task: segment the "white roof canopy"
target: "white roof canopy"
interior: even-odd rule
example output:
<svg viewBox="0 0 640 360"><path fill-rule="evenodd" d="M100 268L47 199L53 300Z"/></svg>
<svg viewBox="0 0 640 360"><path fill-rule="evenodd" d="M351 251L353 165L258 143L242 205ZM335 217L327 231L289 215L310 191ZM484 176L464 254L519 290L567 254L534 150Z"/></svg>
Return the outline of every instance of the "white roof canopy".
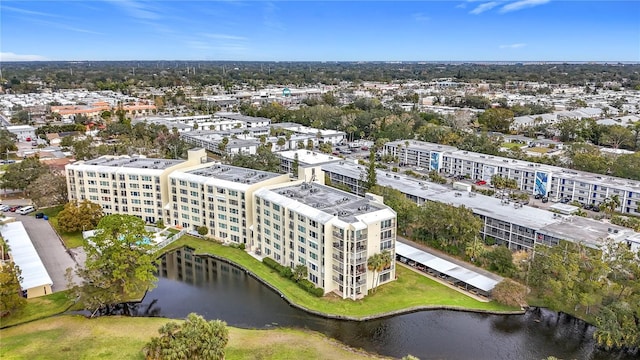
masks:
<svg viewBox="0 0 640 360"><path fill-rule="evenodd" d="M35 248L32 243L30 238L21 222L14 222L0 225L0 231L5 241L9 246L14 262L21 270L22 281L20 283L23 290L46 285L54 285Z"/></svg>

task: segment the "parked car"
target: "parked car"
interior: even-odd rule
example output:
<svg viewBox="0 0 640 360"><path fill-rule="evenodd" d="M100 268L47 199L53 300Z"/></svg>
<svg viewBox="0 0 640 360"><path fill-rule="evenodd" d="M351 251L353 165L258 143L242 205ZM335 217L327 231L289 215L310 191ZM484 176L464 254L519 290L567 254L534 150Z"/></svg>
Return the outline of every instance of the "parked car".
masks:
<svg viewBox="0 0 640 360"><path fill-rule="evenodd" d="M592 205L590 204L585 204L581 207L583 207L583 209L588 210L592 210Z"/></svg>
<svg viewBox="0 0 640 360"><path fill-rule="evenodd" d="M9 206L5 205L0 205L0 211L7 211L11 208Z"/></svg>
<svg viewBox="0 0 640 360"><path fill-rule="evenodd" d="M362 150L367 151L370 149L366 146L362 146L361 149Z"/></svg>
<svg viewBox="0 0 640 360"><path fill-rule="evenodd" d="M38 219L44 218L45 214L43 212L39 212L35 214L35 218Z"/></svg>
<svg viewBox="0 0 640 360"><path fill-rule="evenodd" d="M570 202L570 199L568 198L562 198L560 202L564 204L566 204Z"/></svg>
<svg viewBox="0 0 640 360"><path fill-rule="evenodd" d="M25 142L30 142L33 140L29 137L28 136L25 140L27 141Z"/></svg>
<svg viewBox="0 0 640 360"><path fill-rule="evenodd" d="M17 210L16 209L16 213L23 215L29 214L30 213L36 210L34 206L30 206L30 205L21 208Z"/></svg>
<svg viewBox="0 0 640 360"><path fill-rule="evenodd" d="M591 210L595 212L600 212L600 210L601 210L599 206L594 205Z"/></svg>
<svg viewBox="0 0 640 360"><path fill-rule="evenodd" d="M535 194L534 198L537 199L541 199L543 198L542 194Z"/></svg>
<svg viewBox="0 0 640 360"><path fill-rule="evenodd" d="M547 203L549 200L549 198L547 197L543 197L542 199L542 203Z"/></svg>
<svg viewBox="0 0 640 360"><path fill-rule="evenodd" d="M488 184L487 183L487 182L483 180L479 180L475 182L475 184L480 186Z"/></svg>
<svg viewBox="0 0 640 360"><path fill-rule="evenodd" d="M15 212L21 208L21 206L14 206L10 208L9 211L11 212Z"/></svg>

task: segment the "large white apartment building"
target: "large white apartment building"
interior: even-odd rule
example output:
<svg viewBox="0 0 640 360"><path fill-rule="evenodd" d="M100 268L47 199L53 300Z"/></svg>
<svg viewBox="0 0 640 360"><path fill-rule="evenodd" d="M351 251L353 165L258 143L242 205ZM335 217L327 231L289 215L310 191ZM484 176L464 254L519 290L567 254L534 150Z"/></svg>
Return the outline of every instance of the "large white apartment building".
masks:
<svg viewBox="0 0 640 360"><path fill-rule="evenodd" d="M299 181L294 183L284 184L271 188L262 188L255 193L254 227L257 235L252 247L282 264L293 267L299 264L306 265L309 271L309 280L327 292L334 291L344 298L357 299L364 297L369 289L374 288L374 275L367 267L367 259L377 253L388 251L395 260L396 213L382 203L381 199L369 194L364 198L317 183ZM395 265L393 261L381 272L375 274L378 278L375 283L383 284L395 279Z"/></svg>
<svg viewBox="0 0 640 360"><path fill-rule="evenodd" d="M182 170L178 170L169 174L169 201L165 208L166 212L167 224L195 230L202 226L207 227L209 236L221 240L238 244L244 244L250 248L252 243L253 217L254 208L253 203L253 193L266 186L288 182L290 176L213 163L208 163L202 165Z"/></svg>
<svg viewBox="0 0 640 360"><path fill-rule="evenodd" d="M79 201L88 200L101 206L105 214L124 214L136 216L150 223L154 223L163 218L164 208L169 199L168 192L168 175L177 169L194 166L206 162L206 152L202 149L188 151L188 160L176 160L149 158L138 156L103 156L96 159L85 161L79 161L65 166L69 199Z"/></svg>
<svg viewBox="0 0 640 360"><path fill-rule="evenodd" d="M344 298L357 299L364 297L372 287L395 279L395 258L396 214L374 195L358 196L323 185L324 176L315 176L316 168L299 168L300 180L292 181L290 175L265 172L214 163L207 163L204 149L190 150L188 160L170 160L123 156L119 157L104 156L94 160L77 162L66 167L70 201L87 199L100 205L106 214L120 213L137 216L152 224L162 219L164 223L194 231L206 226L208 236L225 242L243 245L257 257L268 256L285 266L305 265L308 270L308 279L327 293L334 292ZM374 273L366 268L368 257L386 250L390 252L392 262L383 271Z"/></svg>
<svg viewBox="0 0 640 360"><path fill-rule="evenodd" d="M384 147L385 153L398 157L399 161L406 165L421 167L447 174L467 176L474 180L484 180L490 183L492 176L497 175L518 181L520 190L532 194L538 194L547 197L553 201L558 201L564 198L586 204L598 205L610 196L617 195L620 201L620 206L617 210L621 212L635 215L640 214L640 181L631 180L573 170L560 167L460 150L455 147L413 140L388 142Z"/></svg>

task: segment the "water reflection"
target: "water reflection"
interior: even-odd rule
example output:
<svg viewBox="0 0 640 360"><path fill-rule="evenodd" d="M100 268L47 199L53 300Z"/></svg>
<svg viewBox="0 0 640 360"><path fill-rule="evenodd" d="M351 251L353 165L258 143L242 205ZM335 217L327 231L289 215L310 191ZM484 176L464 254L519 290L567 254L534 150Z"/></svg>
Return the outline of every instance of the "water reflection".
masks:
<svg viewBox="0 0 640 360"><path fill-rule="evenodd" d="M252 328L264 328L279 326L306 328L318 331L349 345L385 355L399 357L410 353L422 359L543 359L551 355L564 359L632 359L632 355L603 353L595 350L593 336L594 327L568 316L542 309L536 309L519 316L501 316L450 311L428 311L363 322L340 321L316 317L290 306L275 293L236 267L209 257L194 256L187 248L164 255L159 266L159 283L132 312L141 316L163 316L173 318L182 318L193 311L209 319L219 318L234 326Z"/></svg>

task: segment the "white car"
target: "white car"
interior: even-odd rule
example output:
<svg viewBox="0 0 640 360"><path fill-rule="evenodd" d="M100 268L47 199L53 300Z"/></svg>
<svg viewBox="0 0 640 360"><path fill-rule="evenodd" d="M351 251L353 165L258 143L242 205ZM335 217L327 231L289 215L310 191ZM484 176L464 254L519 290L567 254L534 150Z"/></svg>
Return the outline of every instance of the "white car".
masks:
<svg viewBox="0 0 640 360"><path fill-rule="evenodd" d="M11 208L9 206L5 205L0 205L0 211L5 212L3 211L7 211Z"/></svg>

